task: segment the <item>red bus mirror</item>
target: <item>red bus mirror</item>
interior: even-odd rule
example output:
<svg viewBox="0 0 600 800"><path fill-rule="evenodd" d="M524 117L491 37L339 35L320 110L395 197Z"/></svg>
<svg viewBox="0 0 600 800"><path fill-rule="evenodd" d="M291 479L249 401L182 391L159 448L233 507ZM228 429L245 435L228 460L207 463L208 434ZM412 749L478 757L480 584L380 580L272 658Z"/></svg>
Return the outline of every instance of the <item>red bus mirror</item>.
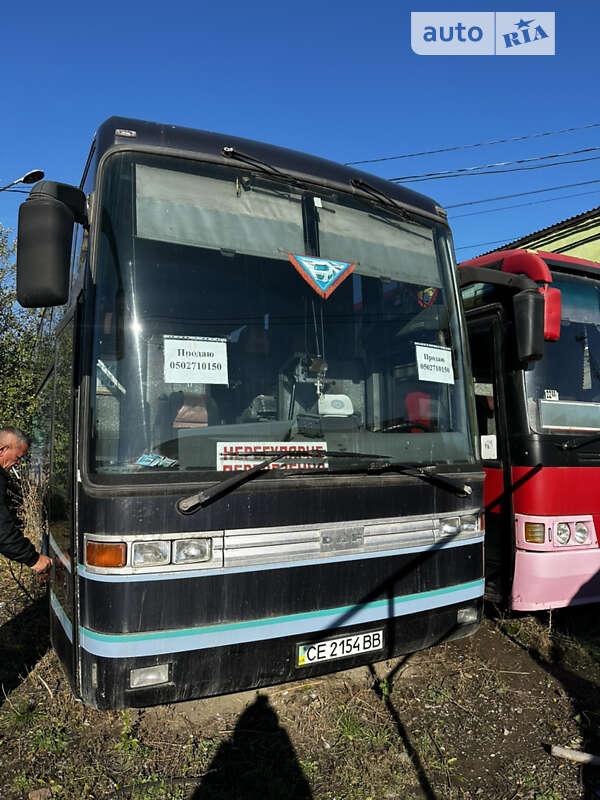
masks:
<svg viewBox="0 0 600 800"><path fill-rule="evenodd" d="M539 291L543 294L545 300L544 317L544 341L555 341L559 339L560 335L561 305L561 291L558 289L547 286Z"/></svg>

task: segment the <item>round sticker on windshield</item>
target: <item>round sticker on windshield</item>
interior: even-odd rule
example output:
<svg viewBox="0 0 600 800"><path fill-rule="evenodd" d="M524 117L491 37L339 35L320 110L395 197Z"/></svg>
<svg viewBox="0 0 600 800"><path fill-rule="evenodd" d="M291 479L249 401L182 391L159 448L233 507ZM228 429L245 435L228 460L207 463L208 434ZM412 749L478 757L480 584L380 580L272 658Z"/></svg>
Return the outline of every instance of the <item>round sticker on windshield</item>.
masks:
<svg viewBox="0 0 600 800"><path fill-rule="evenodd" d="M430 307L435 301L437 297L438 293L438 289L432 287L428 287L419 291L417 294L417 301L419 305L424 308Z"/></svg>

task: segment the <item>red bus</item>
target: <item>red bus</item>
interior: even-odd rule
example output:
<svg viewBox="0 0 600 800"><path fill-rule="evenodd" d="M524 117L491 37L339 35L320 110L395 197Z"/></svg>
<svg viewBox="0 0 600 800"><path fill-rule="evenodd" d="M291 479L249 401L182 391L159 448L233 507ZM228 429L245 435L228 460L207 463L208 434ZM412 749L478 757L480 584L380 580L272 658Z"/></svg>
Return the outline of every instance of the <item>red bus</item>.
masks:
<svg viewBox="0 0 600 800"><path fill-rule="evenodd" d="M487 595L514 610L523 611L555 608L600 601L600 264L555 253L509 249L460 263L459 274L468 325L483 465L486 474L484 500L486 519L486 575ZM543 356L536 361L522 362L515 348L514 281L532 281L545 296L545 314Z"/></svg>

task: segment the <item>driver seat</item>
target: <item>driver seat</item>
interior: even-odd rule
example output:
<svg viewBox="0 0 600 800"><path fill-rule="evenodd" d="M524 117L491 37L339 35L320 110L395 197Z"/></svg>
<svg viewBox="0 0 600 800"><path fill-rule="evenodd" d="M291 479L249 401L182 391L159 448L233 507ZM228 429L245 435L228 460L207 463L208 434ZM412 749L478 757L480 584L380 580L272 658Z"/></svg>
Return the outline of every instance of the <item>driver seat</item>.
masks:
<svg viewBox="0 0 600 800"><path fill-rule="evenodd" d="M408 421L414 424L418 424L424 427L417 427L411 429L411 433L424 432L423 428L431 429L431 395L421 392L411 392L406 395L405 402Z"/></svg>

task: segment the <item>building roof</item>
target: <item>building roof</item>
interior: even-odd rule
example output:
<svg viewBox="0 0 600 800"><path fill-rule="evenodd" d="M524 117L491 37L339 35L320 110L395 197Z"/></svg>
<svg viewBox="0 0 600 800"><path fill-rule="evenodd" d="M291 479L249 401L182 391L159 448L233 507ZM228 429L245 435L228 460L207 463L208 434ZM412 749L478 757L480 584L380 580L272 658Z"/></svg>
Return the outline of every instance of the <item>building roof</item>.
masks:
<svg viewBox="0 0 600 800"><path fill-rule="evenodd" d="M547 246L569 234L579 233L595 227L600 223L600 206L594 208L556 223L552 225L504 244L483 254L492 253L501 250L510 250L528 247L531 243L540 248ZM560 248L554 252L562 252ZM580 239L579 244L584 243Z"/></svg>

